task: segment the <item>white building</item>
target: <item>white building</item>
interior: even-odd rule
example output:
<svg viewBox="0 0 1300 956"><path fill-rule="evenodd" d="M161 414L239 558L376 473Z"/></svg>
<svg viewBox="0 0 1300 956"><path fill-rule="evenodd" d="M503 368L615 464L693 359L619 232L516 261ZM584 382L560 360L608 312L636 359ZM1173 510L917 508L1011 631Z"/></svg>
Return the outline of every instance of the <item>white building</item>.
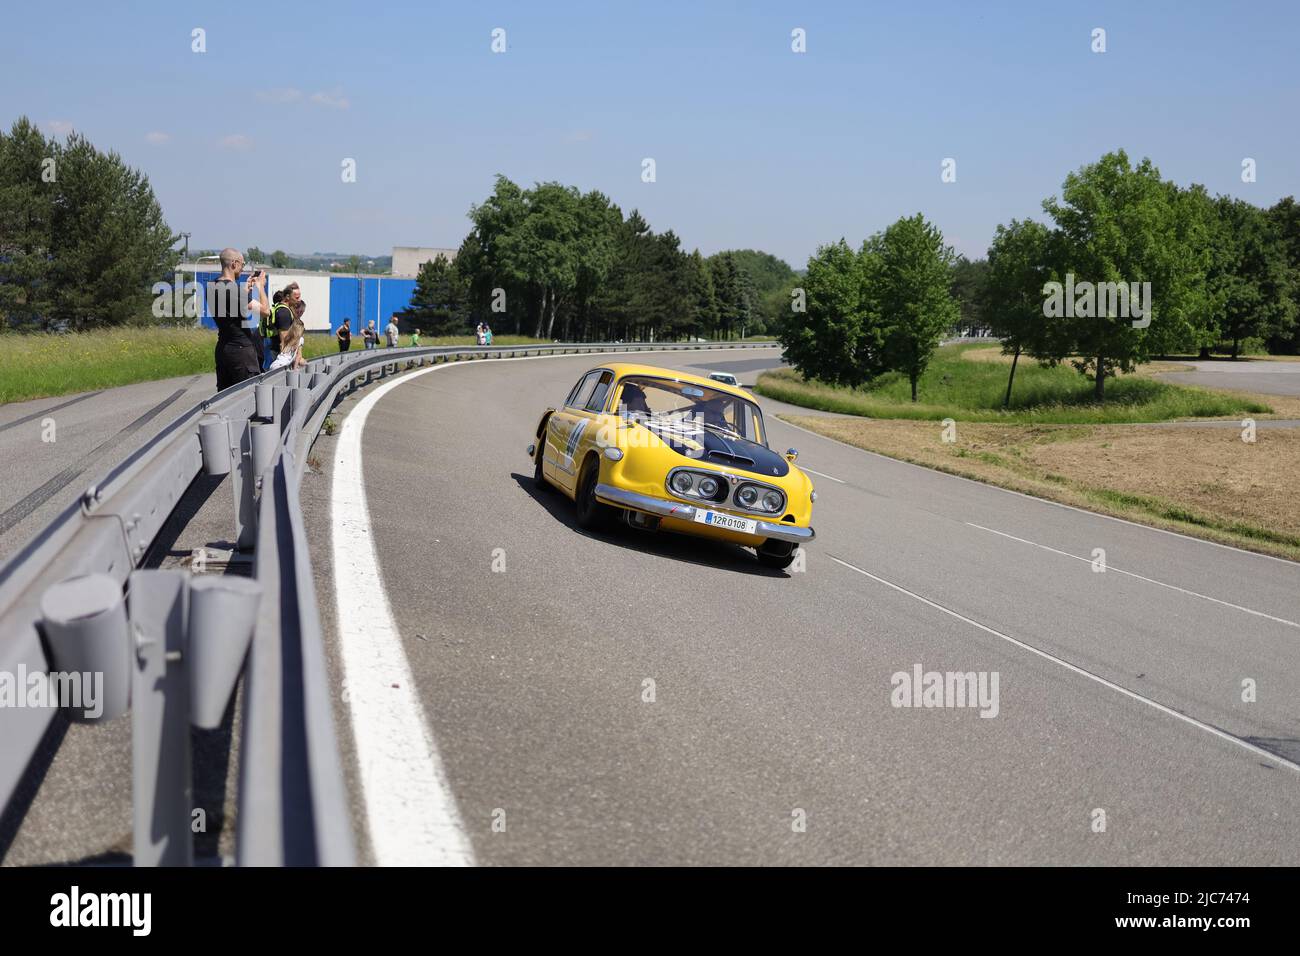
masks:
<svg viewBox="0 0 1300 956"><path fill-rule="evenodd" d="M424 263L432 261L440 255L444 256L449 262L454 260L458 249L450 248L424 247L412 247L394 246L392 253L392 276L397 277L417 277L420 268Z"/></svg>

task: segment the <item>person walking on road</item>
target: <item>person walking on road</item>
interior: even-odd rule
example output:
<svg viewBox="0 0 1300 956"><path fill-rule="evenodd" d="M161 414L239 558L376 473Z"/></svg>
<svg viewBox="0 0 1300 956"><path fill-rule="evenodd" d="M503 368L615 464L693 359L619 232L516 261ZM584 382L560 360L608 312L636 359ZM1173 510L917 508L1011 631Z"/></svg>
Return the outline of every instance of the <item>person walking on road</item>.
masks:
<svg viewBox="0 0 1300 956"><path fill-rule="evenodd" d="M266 275L260 269L250 276L246 289L241 289L239 279L246 262L240 250L228 247L220 252L221 276L208 286L209 312L217 327L218 335L214 353L218 392L258 375L261 370L263 350L258 332L261 317L269 312L270 306L266 293Z"/></svg>
<svg viewBox="0 0 1300 956"><path fill-rule="evenodd" d="M385 330L386 342L388 348L395 348L398 344L398 338L399 332L395 317L390 317L390 320Z"/></svg>
<svg viewBox="0 0 1300 956"><path fill-rule="evenodd" d="M346 352L350 350L351 334L350 323L350 319L345 319L344 323L338 329L336 334L339 352Z"/></svg>

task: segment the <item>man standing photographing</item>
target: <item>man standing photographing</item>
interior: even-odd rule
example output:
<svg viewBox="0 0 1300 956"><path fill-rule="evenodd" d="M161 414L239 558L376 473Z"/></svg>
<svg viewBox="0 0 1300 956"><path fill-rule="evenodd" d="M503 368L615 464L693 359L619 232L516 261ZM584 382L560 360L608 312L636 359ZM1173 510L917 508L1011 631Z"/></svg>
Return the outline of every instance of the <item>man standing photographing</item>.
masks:
<svg viewBox="0 0 1300 956"><path fill-rule="evenodd" d="M266 275L258 269L250 278L247 291L241 289L239 281L245 262L242 253L231 247L220 252L221 276L208 286L209 310L218 330L215 357L218 392L259 374L261 370L262 350L258 332L259 318L271 310L266 294ZM254 299L248 298L248 293L255 290L259 295Z"/></svg>

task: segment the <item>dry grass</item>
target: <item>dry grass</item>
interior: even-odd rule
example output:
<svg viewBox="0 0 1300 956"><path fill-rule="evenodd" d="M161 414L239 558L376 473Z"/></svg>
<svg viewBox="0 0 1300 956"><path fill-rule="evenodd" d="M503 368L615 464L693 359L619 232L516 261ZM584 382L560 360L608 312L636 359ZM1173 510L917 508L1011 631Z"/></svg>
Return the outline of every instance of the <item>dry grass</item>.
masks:
<svg viewBox="0 0 1300 956"><path fill-rule="evenodd" d="M1136 426L1132 425L1011 425L957 422L955 443L943 443L941 423L921 421L852 419L816 416L783 416L795 424L861 448L1048 499L1277 556L1300 560L1300 510L1296 493L1300 478L1300 428L1259 429L1254 444L1245 443L1238 428Z"/></svg>

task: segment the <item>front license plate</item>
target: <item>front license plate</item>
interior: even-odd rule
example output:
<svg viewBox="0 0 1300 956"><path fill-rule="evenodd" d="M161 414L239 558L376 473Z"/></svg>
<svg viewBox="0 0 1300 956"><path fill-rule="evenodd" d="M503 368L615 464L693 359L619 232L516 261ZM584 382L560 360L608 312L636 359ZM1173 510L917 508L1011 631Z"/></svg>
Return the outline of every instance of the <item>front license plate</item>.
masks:
<svg viewBox="0 0 1300 956"><path fill-rule="evenodd" d="M749 534L754 534L756 530L757 520L740 518L708 510L697 509L693 521L738 532Z"/></svg>

